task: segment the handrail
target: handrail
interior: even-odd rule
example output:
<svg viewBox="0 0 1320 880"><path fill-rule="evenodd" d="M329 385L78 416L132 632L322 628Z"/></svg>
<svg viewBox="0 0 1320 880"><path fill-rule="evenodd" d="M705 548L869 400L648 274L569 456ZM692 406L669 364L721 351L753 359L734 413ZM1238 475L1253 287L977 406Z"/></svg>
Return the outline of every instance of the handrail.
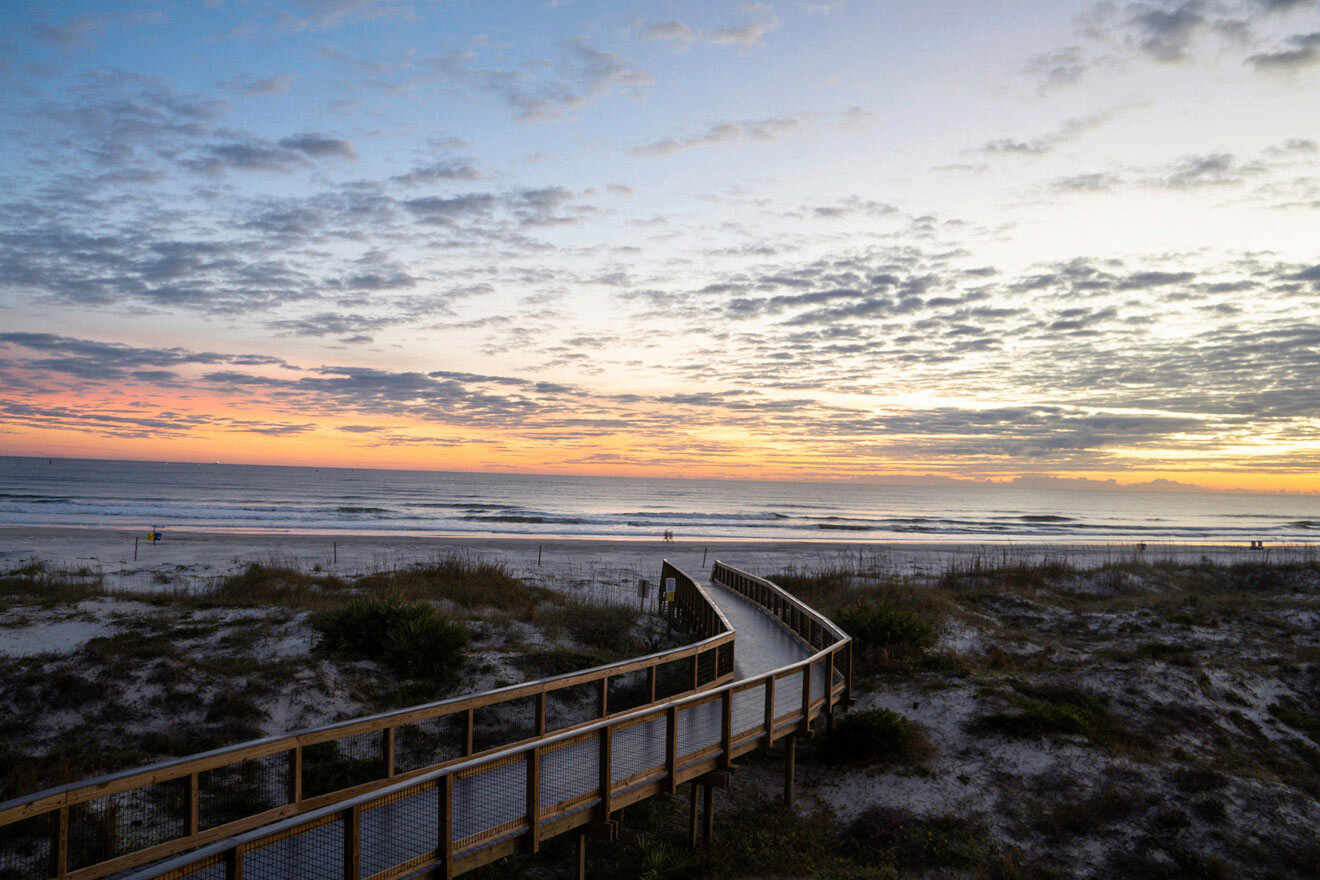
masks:
<svg viewBox="0 0 1320 880"><path fill-rule="evenodd" d="M536 852L542 840L597 821L608 821L613 811L718 769L727 769L734 758L810 726L811 721L850 698L852 640L833 623L773 583L717 563L711 578L769 610L805 641L829 641L805 659L751 678L718 686L478 756L221 841L133 873L123 880L180 880L212 876L233 880L284 876L281 861L315 854L334 871L317 875L352 880L390 880L430 869L447 879L523 848ZM364 847L364 825L386 836L386 846ZM551 774L546 766L585 765L587 772ZM817 669L823 679L820 697L813 695ZM793 701L781 712L781 690ZM749 704L757 720L748 724ZM751 692L752 703L738 698Z"/></svg>
<svg viewBox="0 0 1320 880"><path fill-rule="evenodd" d="M673 693L656 694L662 679L681 682L676 693L702 691L732 678L734 632L726 617L694 581L665 560L661 577L674 578L674 597L662 607L675 624L702 638L694 643L636 658L471 695L451 698L248 742L47 789L0 804L0 844L17 823L45 824L44 835L49 837L49 876L77 880L93 880L321 807L472 758L545 736L549 731L547 696L561 691L596 684L596 718L609 718L610 682L645 672L642 706L654 705ZM74 843L90 838L103 845L103 813L142 808L133 795L174 802L176 815L152 818L166 830L145 845L80 864ZM476 749L477 711L533 698L534 735ZM216 776L249 774L255 767L263 796L280 796L282 803L263 799L257 808L232 816L219 811L223 820L204 825L203 805L216 800L224 788L206 785ZM461 721L460 754L405 769L400 768L399 733L434 736L421 725L438 726L448 721ZM318 764L316 749L333 750L332 763L352 770L344 784L319 792L305 790ZM83 805L106 798L100 816ZM560 729L572 732L590 723L590 719ZM0 871L8 867L0 849ZM361 743L363 736L379 742ZM428 757L439 757L438 746ZM343 762L343 751L354 756Z"/></svg>

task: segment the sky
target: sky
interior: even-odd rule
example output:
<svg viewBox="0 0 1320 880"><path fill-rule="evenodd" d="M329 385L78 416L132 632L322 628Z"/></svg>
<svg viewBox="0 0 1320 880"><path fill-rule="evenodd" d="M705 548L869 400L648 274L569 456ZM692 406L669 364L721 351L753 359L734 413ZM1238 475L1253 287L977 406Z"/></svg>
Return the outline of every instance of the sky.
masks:
<svg viewBox="0 0 1320 880"><path fill-rule="evenodd" d="M678 2L305 0L291 3L3 4L0 23L0 454L621 475L874 480L932 477L1003 481L1025 476L1320 492L1320 0L1144 2Z"/></svg>

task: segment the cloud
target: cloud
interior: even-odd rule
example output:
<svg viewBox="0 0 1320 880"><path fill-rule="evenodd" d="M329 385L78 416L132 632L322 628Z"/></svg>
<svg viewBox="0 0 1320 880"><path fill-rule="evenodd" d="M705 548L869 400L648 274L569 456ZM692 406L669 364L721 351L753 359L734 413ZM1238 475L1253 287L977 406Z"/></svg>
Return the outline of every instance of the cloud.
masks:
<svg viewBox="0 0 1320 880"><path fill-rule="evenodd" d="M719 28L711 33L709 39L713 44L724 45L754 46L761 44L765 36L779 28L780 22L765 3L742 3L742 9L747 18L743 23Z"/></svg>
<svg viewBox="0 0 1320 880"><path fill-rule="evenodd" d="M1024 72L1039 81L1041 90L1045 91L1077 84L1091 67L1083 58L1081 47L1077 46L1068 46L1034 56L1027 61Z"/></svg>
<svg viewBox="0 0 1320 880"><path fill-rule="evenodd" d="M689 43L697 39L697 34L684 23L677 20L654 22L643 27L638 34L644 40Z"/></svg>
<svg viewBox="0 0 1320 880"><path fill-rule="evenodd" d="M716 123L701 134L671 137L634 147L632 153L639 156L663 157L693 149L746 140L765 141L773 140L795 131L801 123L795 118L780 117L757 120Z"/></svg>
<svg viewBox="0 0 1320 880"><path fill-rule="evenodd" d="M256 79L246 76L240 76L229 79L220 84L223 88L240 94L256 96L264 95L283 94L287 93L295 77L289 73Z"/></svg>
<svg viewBox="0 0 1320 880"><path fill-rule="evenodd" d="M980 148L980 153L991 156L1015 155L1036 156L1047 154L1061 145L1076 140L1085 134L1109 122L1115 115L1111 112L1068 118L1055 130L1031 139L1020 139L1008 138L989 141Z"/></svg>
<svg viewBox="0 0 1320 880"><path fill-rule="evenodd" d="M1149 57L1162 63L1172 63L1184 60L1191 41L1207 22L1203 14L1204 4L1199 0L1192 0L1172 8L1164 8L1152 6L1137 6L1138 11L1130 19L1138 35L1140 50Z"/></svg>
<svg viewBox="0 0 1320 880"><path fill-rule="evenodd" d="M392 181L408 186L421 185L443 181L469 181L481 179L483 175L472 163L460 160L443 160L438 162L416 168L409 172L392 177Z"/></svg>
<svg viewBox="0 0 1320 880"><path fill-rule="evenodd" d="M1067 192L1102 192L1112 190L1122 183L1121 178L1112 174L1101 172L1093 172L1056 179L1050 185L1053 190Z"/></svg>
<svg viewBox="0 0 1320 880"><path fill-rule="evenodd" d="M333 157L351 159L358 158L352 146L348 141L328 137L324 135L308 133L289 137L279 140L279 145L286 149L295 150L313 158Z"/></svg>
<svg viewBox="0 0 1320 880"><path fill-rule="evenodd" d="M1320 62L1320 32L1295 35L1287 39L1291 48L1273 52L1253 54L1246 59L1246 63L1263 72L1282 72L1289 73L1312 66Z"/></svg>
<svg viewBox="0 0 1320 880"><path fill-rule="evenodd" d="M518 120L526 122L546 122L561 118L584 106L594 99L615 93L639 89L653 84L652 76L614 53L595 49L581 39L560 44L558 58L552 63L514 69L478 67L476 53L470 50L430 59L428 66L433 73L443 79L478 93L492 95L502 100L513 109Z"/></svg>

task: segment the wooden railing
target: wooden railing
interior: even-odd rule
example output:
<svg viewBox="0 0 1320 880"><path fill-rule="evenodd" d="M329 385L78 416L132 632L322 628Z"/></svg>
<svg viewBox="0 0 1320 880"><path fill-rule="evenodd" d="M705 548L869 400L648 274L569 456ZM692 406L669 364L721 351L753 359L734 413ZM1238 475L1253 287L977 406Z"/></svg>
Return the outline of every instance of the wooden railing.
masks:
<svg viewBox="0 0 1320 880"><path fill-rule="evenodd" d="M738 756L810 728L811 722L850 698L852 640L833 623L770 582L717 563L711 578L762 606L815 651L806 658L755 677L672 698L655 705L453 763L366 794L346 797L325 807L220 841L134 873L127 880L264 880L305 875L350 880L390 880L430 869L434 876L453 877L521 849L534 852L546 838L609 819L616 810L728 766ZM703 588L688 579L691 591L704 596Z"/></svg>
<svg viewBox="0 0 1320 880"><path fill-rule="evenodd" d="M438 768L469 765L470 761L556 732L583 729L585 724L731 681L733 670L734 633L728 621L693 580L665 561L661 584L673 583L673 598L661 605L673 622L701 640L675 649L582 671L255 741L54 788L0 804L0 877L46 877L94 880L294 816L310 813L404 780L430 777ZM557 696L595 707L589 718L554 718ZM507 715L522 716L509 734ZM484 716L499 714L499 723L483 724ZM502 742L485 742L503 732Z"/></svg>

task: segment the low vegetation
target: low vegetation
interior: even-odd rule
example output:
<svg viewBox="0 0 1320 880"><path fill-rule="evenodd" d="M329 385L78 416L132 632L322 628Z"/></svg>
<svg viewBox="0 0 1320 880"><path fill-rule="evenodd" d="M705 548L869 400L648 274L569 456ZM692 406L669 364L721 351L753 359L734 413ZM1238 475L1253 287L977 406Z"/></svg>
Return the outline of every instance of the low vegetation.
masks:
<svg viewBox="0 0 1320 880"><path fill-rule="evenodd" d="M834 763L847 763L873 766L920 763L933 754L933 749L925 732L921 727L900 714L887 709L879 708L846 713L836 724L833 734L825 739L820 751L827 760Z"/></svg>
<svg viewBox="0 0 1320 880"><path fill-rule="evenodd" d="M355 598L342 608L316 615L311 622L322 635L321 646L324 650L342 654L352 658L378 661L398 676L448 684L455 679L463 661L463 653L469 634L461 624L426 603L407 603L395 596Z"/></svg>

